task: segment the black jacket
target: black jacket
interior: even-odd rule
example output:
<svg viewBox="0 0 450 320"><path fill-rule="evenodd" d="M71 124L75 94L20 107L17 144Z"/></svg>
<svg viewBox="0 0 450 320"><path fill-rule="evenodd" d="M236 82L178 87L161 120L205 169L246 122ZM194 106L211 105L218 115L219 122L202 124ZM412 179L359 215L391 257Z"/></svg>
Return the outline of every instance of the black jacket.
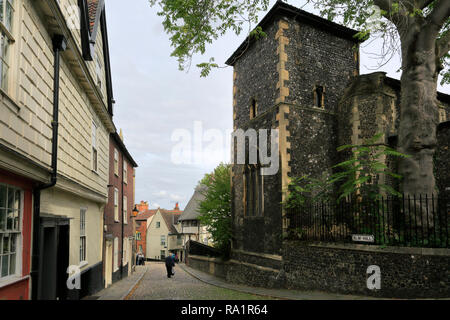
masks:
<svg viewBox="0 0 450 320"><path fill-rule="evenodd" d="M165 258L165 264L167 267L171 267L175 266L175 263L173 258L170 254L169 256Z"/></svg>

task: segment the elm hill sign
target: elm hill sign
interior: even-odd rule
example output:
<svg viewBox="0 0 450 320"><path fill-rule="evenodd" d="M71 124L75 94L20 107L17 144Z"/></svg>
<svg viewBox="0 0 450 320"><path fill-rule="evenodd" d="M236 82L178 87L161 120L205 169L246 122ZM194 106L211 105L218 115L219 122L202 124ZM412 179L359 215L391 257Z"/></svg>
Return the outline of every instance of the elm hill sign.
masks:
<svg viewBox="0 0 450 320"><path fill-rule="evenodd" d="M374 237L373 235L369 235L353 234L352 236L352 240L356 242L374 242Z"/></svg>

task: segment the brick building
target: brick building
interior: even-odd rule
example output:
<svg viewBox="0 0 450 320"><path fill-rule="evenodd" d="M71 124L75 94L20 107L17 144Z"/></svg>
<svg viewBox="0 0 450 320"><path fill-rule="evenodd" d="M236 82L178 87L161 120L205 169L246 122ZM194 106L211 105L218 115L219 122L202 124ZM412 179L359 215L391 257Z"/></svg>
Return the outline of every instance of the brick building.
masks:
<svg viewBox="0 0 450 320"><path fill-rule="evenodd" d="M129 275L131 271L134 260L133 246L134 232L132 217L132 213L134 201L134 187L135 169L137 165L128 151L123 141L123 135L116 132L110 135L108 202L105 207L104 216L104 233L103 256L105 287Z"/></svg>

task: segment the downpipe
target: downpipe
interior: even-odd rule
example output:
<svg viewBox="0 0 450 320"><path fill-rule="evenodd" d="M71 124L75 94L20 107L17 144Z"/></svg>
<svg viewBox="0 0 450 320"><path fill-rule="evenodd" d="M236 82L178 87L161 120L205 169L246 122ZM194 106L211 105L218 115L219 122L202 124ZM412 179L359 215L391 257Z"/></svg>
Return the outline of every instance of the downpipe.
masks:
<svg viewBox="0 0 450 320"><path fill-rule="evenodd" d="M67 46L66 40L63 35L58 34L53 36L52 40L54 55L54 68L53 91L53 117L51 125L52 125L52 144L51 167L52 169L50 182L48 183L37 186L33 191L34 204L33 217L33 239L32 262L31 278L32 282L32 300L35 300L39 298L39 276L40 254L40 213L41 191L55 186L57 181L57 169L58 131L59 102L60 60L60 53L66 50Z"/></svg>

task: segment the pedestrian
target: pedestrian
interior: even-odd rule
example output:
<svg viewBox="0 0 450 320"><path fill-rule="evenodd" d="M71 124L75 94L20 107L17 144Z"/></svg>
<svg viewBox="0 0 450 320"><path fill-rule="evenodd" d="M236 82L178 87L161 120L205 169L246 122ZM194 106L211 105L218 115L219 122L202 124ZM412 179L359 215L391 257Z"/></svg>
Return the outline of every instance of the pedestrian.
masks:
<svg viewBox="0 0 450 320"><path fill-rule="evenodd" d="M167 272L167 277L170 278L173 274L174 276L173 270L174 264L175 266L174 259L174 258L172 254L169 254L165 259L165 264Z"/></svg>

